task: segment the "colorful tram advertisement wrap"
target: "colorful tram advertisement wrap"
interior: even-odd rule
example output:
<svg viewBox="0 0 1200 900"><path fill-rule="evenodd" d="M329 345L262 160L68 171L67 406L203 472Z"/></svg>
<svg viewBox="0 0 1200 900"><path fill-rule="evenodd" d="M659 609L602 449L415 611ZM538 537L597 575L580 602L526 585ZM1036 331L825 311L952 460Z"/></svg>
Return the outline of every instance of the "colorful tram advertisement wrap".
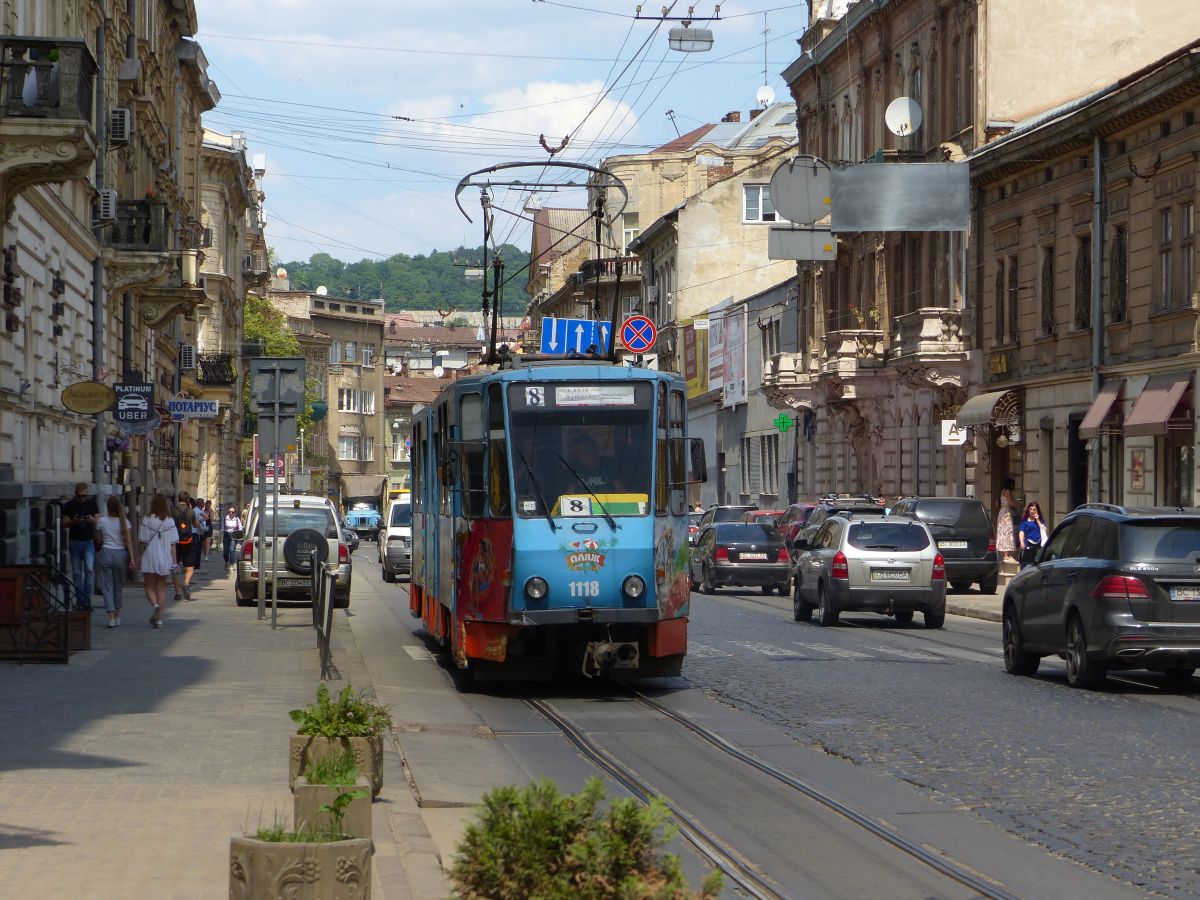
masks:
<svg viewBox="0 0 1200 900"><path fill-rule="evenodd" d="M413 480L413 546L410 609L451 652L458 666L484 678L545 679L558 672L639 677L679 674L686 649L689 601L686 485L705 478L703 442L686 438L686 389L682 380L672 374L597 361L523 359L495 372L457 380L414 417Z"/></svg>

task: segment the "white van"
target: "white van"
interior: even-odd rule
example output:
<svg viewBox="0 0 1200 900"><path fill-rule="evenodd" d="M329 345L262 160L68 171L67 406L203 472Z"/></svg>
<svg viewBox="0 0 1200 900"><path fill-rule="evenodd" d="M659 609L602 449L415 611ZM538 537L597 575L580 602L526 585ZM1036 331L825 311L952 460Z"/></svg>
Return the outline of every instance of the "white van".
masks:
<svg viewBox="0 0 1200 900"><path fill-rule="evenodd" d="M383 529L378 542L380 563L382 568L382 577L385 582L395 582L397 574L409 574L411 570L412 530L412 517L411 494L404 494L389 504Z"/></svg>

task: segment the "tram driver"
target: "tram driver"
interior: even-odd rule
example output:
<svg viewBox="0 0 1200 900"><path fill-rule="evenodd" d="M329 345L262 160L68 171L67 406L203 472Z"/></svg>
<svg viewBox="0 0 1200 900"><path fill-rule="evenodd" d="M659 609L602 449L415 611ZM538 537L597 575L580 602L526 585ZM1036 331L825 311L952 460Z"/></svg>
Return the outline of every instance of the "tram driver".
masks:
<svg viewBox="0 0 1200 900"><path fill-rule="evenodd" d="M592 492L600 493L606 490L612 479L605 471L605 463L600 453L598 443L590 431L583 428L575 428L570 431L567 438L564 457L568 465L567 470L562 473L564 477L562 494L576 494L582 489L580 478Z"/></svg>

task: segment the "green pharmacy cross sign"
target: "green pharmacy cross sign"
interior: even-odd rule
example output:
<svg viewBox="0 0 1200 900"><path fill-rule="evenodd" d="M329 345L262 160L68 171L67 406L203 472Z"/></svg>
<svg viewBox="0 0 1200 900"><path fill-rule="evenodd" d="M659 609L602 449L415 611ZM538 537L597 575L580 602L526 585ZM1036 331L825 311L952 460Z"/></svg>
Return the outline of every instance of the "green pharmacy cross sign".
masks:
<svg viewBox="0 0 1200 900"><path fill-rule="evenodd" d="M799 425L799 422L781 412L778 417L772 422L780 433L785 433L794 425Z"/></svg>

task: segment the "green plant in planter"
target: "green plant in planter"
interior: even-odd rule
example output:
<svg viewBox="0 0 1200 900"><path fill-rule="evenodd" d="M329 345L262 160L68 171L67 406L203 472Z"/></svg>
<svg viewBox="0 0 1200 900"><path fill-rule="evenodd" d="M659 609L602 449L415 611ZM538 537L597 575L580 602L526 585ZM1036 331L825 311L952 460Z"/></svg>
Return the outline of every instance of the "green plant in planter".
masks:
<svg viewBox="0 0 1200 900"><path fill-rule="evenodd" d="M309 784L318 784L330 786L354 785L360 774L353 752L346 748L339 756L319 756L309 761L303 775Z"/></svg>
<svg viewBox="0 0 1200 900"><path fill-rule="evenodd" d="M344 832L343 822L347 809L354 800L369 797L371 792L363 790L343 791L338 793L332 802L319 807L319 811L331 815L334 823L333 830L340 834Z"/></svg>
<svg viewBox="0 0 1200 900"><path fill-rule="evenodd" d="M457 898L527 897L598 899L613 897L664 900L719 897L723 883L721 872L713 871L697 894L688 887L678 857L660 851L674 835L666 805L657 800L645 807L633 798L615 799L603 811L604 790L601 782L593 777L578 795L563 795L553 783L544 780L520 789L504 786L485 795L478 820L469 825L459 845L451 874Z"/></svg>
<svg viewBox="0 0 1200 900"><path fill-rule="evenodd" d="M291 710L289 715L298 726L297 733L301 735L328 737L370 737L382 735L391 725L390 707L378 703L361 692L355 694L351 685L345 686L338 694L336 700L331 700L327 685L322 683L317 687L317 702L302 709Z"/></svg>

